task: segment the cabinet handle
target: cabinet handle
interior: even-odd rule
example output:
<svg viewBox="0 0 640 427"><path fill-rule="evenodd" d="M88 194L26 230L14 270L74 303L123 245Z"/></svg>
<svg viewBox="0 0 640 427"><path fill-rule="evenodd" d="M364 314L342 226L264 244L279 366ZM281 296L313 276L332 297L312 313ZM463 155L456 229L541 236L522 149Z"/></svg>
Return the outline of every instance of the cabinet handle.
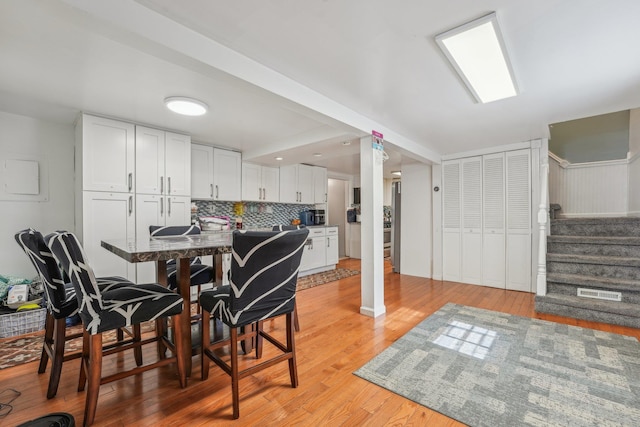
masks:
<svg viewBox="0 0 640 427"><path fill-rule="evenodd" d="M328 200L327 199L327 193L325 193L325 199L324 197L325 204Z"/></svg>
<svg viewBox="0 0 640 427"><path fill-rule="evenodd" d="M260 199L265 200L266 198L266 189L263 188L261 189L262 193L262 198Z"/></svg>
<svg viewBox="0 0 640 427"><path fill-rule="evenodd" d="M218 199L219 197L219 190L218 185L215 185L215 198Z"/></svg>
<svg viewBox="0 0 640 427"><path fill-rule="evenodd" d="M330 247L330 240L331 239L327 238L327 247L331 248Z"/></svg>
<svg viewBox="0 0 640 427"><path fill-rule="evenodd" d="M160 198L160 215L162 216L164 212L164 198Z"/></svg>
<svg viewBox="0 0 640 427"><path fill-rule="evenodd" d="M164 177L160 177L160 194L163 194L164 192Z"/></svg>
<svg viewBox="0 0 640 427"><path fill-rule="evenodd" d="M169 198L167 198L167 215L170 216L171 216L171 199Z"/></svg>
<svg viewBox="0 0 640 427"><path fill-rule="evenodd" d="M171 177L169 177L167 178L168 184L168 190L167 194L170 195L171 193Z"/></svg>
<svg viewBox="0 0 640 427"><path fill-rule="evenodd" d="M132 173L129 173L128 176L128 190L131 191L132 191Z"/></svg>
<svg viewBox="0 0 640 427"><path fill-rule="evenodd" d="M212 198L214 197L213 184L210 184L210 197Z"/></svg>
<svg viewBox="0 0 640 427"><path fill-rule="evenodd" d="M133 210L133 196L129 196L129 207L128 212L129 210L129 215L131 215Z"/></svg>

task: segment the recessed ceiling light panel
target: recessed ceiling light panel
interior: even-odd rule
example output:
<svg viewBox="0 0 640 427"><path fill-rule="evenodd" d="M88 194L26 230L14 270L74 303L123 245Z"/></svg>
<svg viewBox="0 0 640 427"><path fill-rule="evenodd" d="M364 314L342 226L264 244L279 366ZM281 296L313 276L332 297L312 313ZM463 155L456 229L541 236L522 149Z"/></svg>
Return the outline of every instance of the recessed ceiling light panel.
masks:
<svg viewBox="0 0 640 427"><path fill-rule="evenodd" d="M513 72L506 50L495 12L436 36L436 42L477 101L485 103L514 96L518 93Z"/></svg>
<svg viewBox="0 0 640 427"><path fill-rule="evenodd" d="M391 174L397 176L401 176L401 171L392 171Z"/></svg>
<svg viewBox="0 0 640 427"><path fill-rule="evenodd" d="M208 106L203 102L192 98L184 97L171 97L165 98L164 102L168 109L174 112L182 115L195 116L199 116L204 114L208 111Z"/></svg>

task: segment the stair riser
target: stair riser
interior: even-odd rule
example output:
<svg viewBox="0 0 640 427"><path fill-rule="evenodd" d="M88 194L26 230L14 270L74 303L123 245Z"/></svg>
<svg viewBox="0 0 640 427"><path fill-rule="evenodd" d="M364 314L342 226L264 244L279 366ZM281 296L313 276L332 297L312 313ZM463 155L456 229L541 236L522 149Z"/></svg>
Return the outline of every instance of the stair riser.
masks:
<svg viewBox="0 0 640 427"><path fill-rule="evenodd" d="M581 244L582 243L575 244L555 242L548 242L547 248L548 253L570 254L581 255L594 255L609 256L632 257L640 257L640 246L636 245L621 245L601 244L603 245L589 243Z"/></svg>
<svg viewBox="0 0 640 427"><path fill-rule="evenodd" d="M540 302L536 300L535 308L536 312L552 314L591 321L613 324L636 328L640 328L640 318L610 313L606 313L580 308L566 306L552 303Z"/></svg>
<svg viewBox="0 0 640 427"><path fill-rule="evenodd" d="M565 262L547 261L547 273L571 274L598 277L636 280L640 280L640 268L635 267L608 265L588 264Z"/></svg>
<svg viewBox="0 0 640 427"><path fill-rule="evenodd" d="M586 224L576 223L551 223L551 235L557 235L582 236L640 236L640 222L618 223L606 223L605 221Z"/></svg>
<svg viewBox="0 0 640 427"><path fill-rule="evenodd" d="M581 288L603 290L615 292L621 292L622 296L622 302L629 303L640 304L640 284L637 290L623 290L608 288L605 286L590 286L575 284L570 284L553 282L547 281L547 294L560 294L564 295L577 296L577 289Z"/></svg>

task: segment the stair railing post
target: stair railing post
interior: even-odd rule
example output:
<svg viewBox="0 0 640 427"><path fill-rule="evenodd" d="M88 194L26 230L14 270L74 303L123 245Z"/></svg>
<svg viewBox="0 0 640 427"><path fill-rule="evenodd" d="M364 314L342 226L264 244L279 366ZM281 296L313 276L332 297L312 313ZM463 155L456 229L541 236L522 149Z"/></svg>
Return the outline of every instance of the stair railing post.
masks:
<svg viewBox="0 0 640 427"><path fill-rule="evenodd" d="M543 158L540 167L540 202L538 212L539 238L537 279L536 288L536 294L542 296L546 295L547 288L546 283L546 251L547 241L548 207L548 175L549 171L548 158Z"/></svg>

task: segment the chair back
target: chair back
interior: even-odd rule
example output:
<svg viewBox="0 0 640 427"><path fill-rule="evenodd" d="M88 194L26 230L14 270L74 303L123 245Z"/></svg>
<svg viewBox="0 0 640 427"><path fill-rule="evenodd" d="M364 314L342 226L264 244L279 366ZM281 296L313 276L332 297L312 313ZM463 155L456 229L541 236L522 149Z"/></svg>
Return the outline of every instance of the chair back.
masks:
<svg viewBox="0 0 640 427"><path fill-rule="evenodd" d="M46 236L45 241L55 258L61 265L64 271L70 278L75 290L79 305L79 314L82 319L86 329L91 333L97 330L100 323L100 314L104 309L101 291L98 286L94 273L92 269L87 262L87 258L82 247L74 234L69 232L59 231L50 234Z"/></svg>
<svg viewBox="0 0 640 427"><path fill-rule="evenodd" d="M165 236L169 236L192 235L201 234L201 229L194 225L188 226L149 226L149 229L151 237Z"/></svg>
<svg viewBox="0 0 640 427"><path fill-rule="evenodd" d="M20 231L15 234L15 239L29 258L36 270L39 277L43 283L46 296L48 310L55 315L60 313L67 296L66 293L62 273L43 237L41 233L31 228Z"/></svg>
<svg viewBox="0 0 640 427"><path fill-rule="evenodd" d="M275 225L272 227L272 231L283 231L296 230L301 229L307 227L304 225Z"/></svg>
<svg viewBox="0 0 640 427"><path fill-rule="evenodd" d="M297 280L303 249L309 233L308 229L287 231L249 231L235 230L233 234L229 305L230 323L240 327L244 325L294 311Z"/></svg>

